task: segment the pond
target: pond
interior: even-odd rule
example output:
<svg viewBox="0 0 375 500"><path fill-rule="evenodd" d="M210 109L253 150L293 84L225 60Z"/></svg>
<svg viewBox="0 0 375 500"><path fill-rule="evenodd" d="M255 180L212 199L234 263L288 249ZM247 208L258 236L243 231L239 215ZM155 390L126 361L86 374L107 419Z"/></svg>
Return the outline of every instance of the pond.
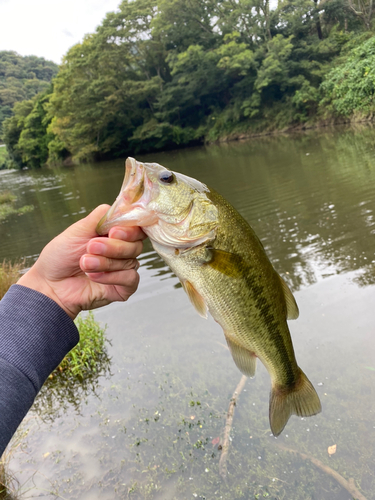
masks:
<svg viewBox="0 0 375 500"><path fill-rule="evenodd" d="M210 317L207 321L198 316L174 276L153 251L147 240L141 259L139 291L125 304L113 304L95 312L96 319L107 326L109 364L83 384L60 389L48 384L37 399L16 437L22 444L14 451L9 466L20 483L20 498L106 499L230 499L347 500L353 498L353 485L366 500L375 498L375 131L368 127L353 129L328 129L289 136L262 137L249 141L137 156L140 161L154 161L203 181L226 197L256 231L277 271L283 276L294 293L300 309L300 319L289 323L298 362L313 383L322 401L323 413L306 419L292 416L279 438L272 437L268 421L269 375L259 362L255 379L248 379L234 409L225 479L219 473L219 439L222 435L231 399L241 377L226 347L222 330ZM124 173L124 158L111 162L37 171L0 172L0 192L7 189L16 195L19 206L34 205L33 212L11 216L0 224L0 259L25 257L30 266L48 240L101 203L112 203L119 192Z"/></svg>

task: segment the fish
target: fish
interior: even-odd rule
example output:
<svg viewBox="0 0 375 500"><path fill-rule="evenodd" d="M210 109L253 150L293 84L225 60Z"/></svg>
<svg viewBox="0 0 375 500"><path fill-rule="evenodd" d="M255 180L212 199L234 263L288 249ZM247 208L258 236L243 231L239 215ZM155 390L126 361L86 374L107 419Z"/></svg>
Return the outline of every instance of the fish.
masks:
<svg viewBox="0 0 375 500"><path fill-rule="evenodd" d="M244 375L251 377L255 376L257 358L266 367L271 379L269 410L270 427L274 436L278 436L283 430L291 415L305 417L317 414L321 411L320 399L312 384L297 363L287 320L297 318L299 314L298 306L288 286L272 265L260 240L246 220L217 192L198 180L168 169L156 163L143 163L129 157L125 164L125 177L119 194L112 206L99 222L96 230L99 235L106 235L112 227L136 225L141 227L149 238L155 250L180 280L183 288L199 315L206 319L209 312L223 330L226 341L235 364Z"/></svg>

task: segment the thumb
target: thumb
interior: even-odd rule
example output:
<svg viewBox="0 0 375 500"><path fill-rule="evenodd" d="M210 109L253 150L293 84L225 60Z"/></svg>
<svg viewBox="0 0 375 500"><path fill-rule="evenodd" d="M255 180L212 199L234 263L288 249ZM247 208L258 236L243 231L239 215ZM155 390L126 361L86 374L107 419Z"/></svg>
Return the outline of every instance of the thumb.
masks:
<svg viewBox="0 0 375 500"><path fill-rule="evenodd" d="M111 205L103 204L94 209L89 215L75 223L66 230L71 237L82 237L90 239L99 236L96 232L96 228L99 221L106 213L109 209Z"/></svg>

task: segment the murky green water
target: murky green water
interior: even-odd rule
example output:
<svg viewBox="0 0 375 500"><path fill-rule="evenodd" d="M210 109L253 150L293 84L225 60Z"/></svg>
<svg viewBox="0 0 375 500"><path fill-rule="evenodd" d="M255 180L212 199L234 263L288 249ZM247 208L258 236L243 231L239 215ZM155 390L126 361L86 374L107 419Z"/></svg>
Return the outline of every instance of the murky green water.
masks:
<svg viewBox="0 0 375 500"><path fill-rule="evenodd" d="M44 390L22 428L29 429L23 448L15 453L11 466L21 482L25 499L41 495L46 498L85 499L245 499L264 498L298 500L346 500L353 497L330 473L334 470L347 480L352 479L367 500L375 498L375 218L375 130L367 129L322 131L291 137L268 137L247 142L142 156L137 159L155 161L204 181L225 196L254 227L275 266L294 291L301 312L299 320L289 323L298 361L316 387L323 403L323 413L308 419L292 417L280 438L271 437L268 422L269 376L259 363L256 379L248 380L236 406L227 465L227 482L220 478L218 465L220 457L216 438L222 434L230 399L241 377L226 348L221 328L211 319L204 321L195 312L175 279L146 242L140 270L141 282L138 293L125 304L114 304L95 313L97 319L108 325L109 349L112 360L110 368L84 386L62 390ZM9 189L17 195L19 205L34 205L34 212L12 217L0 224L0 259L26 256L30 264L48 240L100 203L114 201L123 179L123 159L115 162L36 172L0 172L0 190ZM329 457L327 447L336 444L337 452ZM319 460L322 467L313 462L304 455Z"/></svg>

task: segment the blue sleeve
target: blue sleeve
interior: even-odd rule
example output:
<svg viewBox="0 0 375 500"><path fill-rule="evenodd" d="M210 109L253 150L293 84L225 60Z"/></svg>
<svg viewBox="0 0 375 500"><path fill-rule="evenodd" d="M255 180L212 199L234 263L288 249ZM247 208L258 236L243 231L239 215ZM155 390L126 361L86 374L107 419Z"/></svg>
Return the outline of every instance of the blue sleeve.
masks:
<svg viewBox="0 0 375 500"><path fill-rule="evenodd" d="M56 368L67 353L78 343L79 337L78 331L72 319L53 300L38 292L20 285L13 285L0 302L0 456L14 433L31 406L37 394L50 373Z"/></svg>

